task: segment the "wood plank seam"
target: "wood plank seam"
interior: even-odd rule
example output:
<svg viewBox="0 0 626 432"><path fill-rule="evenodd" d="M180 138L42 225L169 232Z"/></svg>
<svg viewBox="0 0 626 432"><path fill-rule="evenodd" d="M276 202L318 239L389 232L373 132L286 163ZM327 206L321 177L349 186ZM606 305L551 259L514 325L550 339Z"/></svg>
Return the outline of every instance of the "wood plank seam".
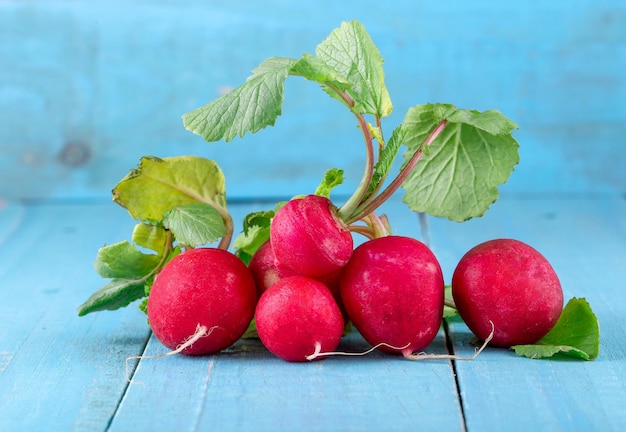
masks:
<svg viewBox="0 0 626 432"><path fill-rule="evenodd" d="M136 359L138 360L133 361L134 364L131 371L126 371L126 375L127 379L124 386L116 405L109 418L105 427L105 432L109 431L119 411L121 406L129 391L132 384L133 378L139 366L141 359ZM149 342L152 336L152 332L150 331L147 336L140 351L140 356L145 354Z"/></svg>
<svg viewBox="0 0 626 432"><path fill-rule="evenodd" d="M462 431L465 432L467 431L467 424L465 410L465 406L458 377L457 370L457 360L450 360L450 365L456 391L462 423ZM444 318L443 322L442 322L444 338L447 351L449 355L457 355L454 349L454 345L452 337L449 327L447 319Z"/></svg>

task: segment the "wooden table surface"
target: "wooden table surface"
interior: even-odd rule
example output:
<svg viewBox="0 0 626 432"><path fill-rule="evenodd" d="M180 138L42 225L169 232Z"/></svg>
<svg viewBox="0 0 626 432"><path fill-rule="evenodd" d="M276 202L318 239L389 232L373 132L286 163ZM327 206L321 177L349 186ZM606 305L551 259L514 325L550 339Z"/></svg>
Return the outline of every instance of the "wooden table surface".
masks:
<svg viewBox="0 0 626 432"><path fill-rule="evenodd" d="M423 430L444 431L626 431L626 295L626 146L626 74L626 7L620 0L512 3L494 1L396 2L388 4L348 1L337 7L331 0L294 5L277 0L251 5L242 1L172 3L156 0L132 2L0 1L0 431L351 431ZM146 154L161 156L196 154L215 159L225 170L231 212L238 227L247 212L269 208L278 199L312 191L327 168L344 167L348 180L338 191L339 201L359 180L363 163L360 139L352 117L311 83L296 81L288 85L283 115L274 127L232 143L207 144L183 128L179 116L242 82L257 64L272 55L296 56L309 51L343 20L357 18L365 24L385 59L386 80L395 109L390 121L399 121L408 107L425 102L452 102L464 108L499 109L518 123L521 161L487 215L461 224L430 217L426 233L448 284L457 261L470 247L491 238L508 237L528 242L550 260L562 282L565 298L586 297L600 321L601 351L596 361L531 360L506 349L488 348L473 361L411 361L377 352L361 357L331 357L315 363L290 364L272 356L257 340L243 340L221 353L205 357L170 356L127 361L129 357L167 352L151 334L144 314L135 307L77 317L76 308L103 283L92 267L98 247L128 238L135 222L110 199L110 189ZM461 322L452 320L445 324L427 352L472 355L471 334ZM417 219L395 195L384 207L397 233L426 240ZM342 340L342 351L364 351L369 346L354 332Z"/></svg>
<svg viewBox="0 0 626 432"><path fill-rule="evenodd" d="M94 252L104 240L120 237L132 227L124 211L110 203L5 203L0 211L0 257L3 300L0 304L0 430L160 430L412 430L418 425L425 430L620 430L626 423L624 403L626 359L623 282L626 277L626 203L623 199L593 198L504 198L483 218L460 225L432 219L430 241L448 278L461 253L481 240L507 236L529 242L551 260L562 281L566 298L585 296L601 321L601 354L594 362L534 360L518 357L511 350L488 348L473 361L434 360L415 362L374 352L366 357L335 357L312 363L292 364L273 357L257 340L242 341L219 355L197 358L174 356L130 362L132 383L127 382L126 357L159 354L167 351L149 332L144 314L132 306L123 310L76 317L76 306L102 282L91 268ZM472 355L471 335L463 325L448 323L427 351L437 353L451 352L466 356ZM410 214L397 220L399 232L420 238L417 220ZM368 346L356 333L345 338L340 348L347 351L364 351ZM237 216L260 205L250 202L231 207ZM406 214L395 201L388 206L388 213Z"/></svg>

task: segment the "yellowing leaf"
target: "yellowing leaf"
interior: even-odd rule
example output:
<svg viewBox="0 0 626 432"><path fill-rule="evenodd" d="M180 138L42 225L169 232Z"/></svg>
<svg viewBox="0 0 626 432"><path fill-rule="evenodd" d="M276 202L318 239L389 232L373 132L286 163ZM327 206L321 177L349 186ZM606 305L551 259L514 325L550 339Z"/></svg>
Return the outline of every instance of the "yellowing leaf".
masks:
<svg viewBox="0 0 626 432"><path fill-rule="evenodd" d="M140 223L135 226L132 235L132 241L139 246L145 248L152 250L159 253L162 253L166 246L167 238L167 233L163 227L146 223Z"/></svg>
<svg viewBox="0 0 626 432"><path fill-rule="evenodd" d="M168 158L143 157L137 168L129 173L113 190L113 200L127 209L132 217L144 221L161 221L166 212L177 206L189 204L196 202L202 202L210 205L224 215L226 211L226 199L224 175L218 165L212 160L194 156L181 156Z"/></svg>

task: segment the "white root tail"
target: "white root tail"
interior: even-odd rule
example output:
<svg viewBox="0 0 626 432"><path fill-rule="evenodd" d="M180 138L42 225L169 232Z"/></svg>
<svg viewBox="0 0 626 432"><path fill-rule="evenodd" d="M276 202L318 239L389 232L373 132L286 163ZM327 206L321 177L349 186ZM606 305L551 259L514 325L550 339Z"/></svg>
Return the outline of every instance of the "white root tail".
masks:
<svg viewBox="0 0 626 432"><path fill-rule="evenodd" d="M489 321L491 325L492 329L490 333L481 346L472 356L466 357L449 354L428 354L424 352L416 353L403 353L404 357L409 360L423 360L436 359L459 360L474 360L486 347L493 337L495 330L493 322ZM320 357L337 355L346 356L361 356L366 355L381 347L386 347L397 350L404 350L411 344L409 343L401 347L397 347L386 343L380 343L363 352L356 353L332 351L330 352L321 352L321 344L316 341L314 353L305 357L307 360L311 361Z"/></svg>
<svg viewBox="0 0 626 432"><path fill-rule="evenodd" d="M159 358L181 353L182 351L191 346L200 339L204 337L208 337L214 330L220 326L214 326L210 328L198 324L194 333L181 344L174 350L164 353L156 355L144 356L131 356L126 358L126 378L127 382L132 383L137 383L129 378L129 361L131 360L150 359Z"/></svg>
<svg viewBox="0 0 626 432"><path fill-rule="evenodd" d="M392 345L385 343L380 343L363 352L356 353L344 352L330 351L332 352L321 352L321 344L317 341L315 344L315 349L314 353L305 357L307 360L311 361L319 357L330 356L334 355L351 356L361 356L366 355L370 353L380 347L384 346L392 349L401 350L406 348L411 344L409 343L402 347L396 347Z"/></svg>
<svg viewBox="0 0 626 432"><path fill-rule="evenodd" d="M418 360L441 359L458 360L469 361L473 360L485 349L489 342L493 339L495 328L493 322L489 321L491 325L492 329L490 333L481 346L477 349L473 355L469 357L465 357L456 355L448 354L429 354L422 352L414 354L405 354L404 357L410 360Z"/></svg>

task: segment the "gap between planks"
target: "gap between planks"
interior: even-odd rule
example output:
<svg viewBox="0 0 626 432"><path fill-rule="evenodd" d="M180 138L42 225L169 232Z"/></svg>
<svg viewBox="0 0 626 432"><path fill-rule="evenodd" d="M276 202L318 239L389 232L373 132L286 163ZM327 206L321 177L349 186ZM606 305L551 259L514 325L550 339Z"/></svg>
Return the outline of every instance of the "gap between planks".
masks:
<svg viewBox="0 0 626 432"><path fill-rule="evenodd" d="M126 377L125 384L123 389L113 411L110 416L105 428L104 431L109 431L118 413L122 404L128 393L129 389L140 363L141 359L134 360L131 370L125 373ZM149 331L144 342L140 351L139 356L145 355L147 348L149 342L152 336L152 331Z"/></svg>

